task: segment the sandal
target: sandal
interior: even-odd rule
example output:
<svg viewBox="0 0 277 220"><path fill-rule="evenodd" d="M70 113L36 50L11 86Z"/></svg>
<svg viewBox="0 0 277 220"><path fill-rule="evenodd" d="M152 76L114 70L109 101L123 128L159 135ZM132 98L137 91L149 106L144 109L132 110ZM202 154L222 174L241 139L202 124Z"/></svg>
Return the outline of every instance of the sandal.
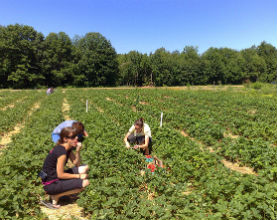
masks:
<svg viewBox="0 0 277 220"><path fill-rule="evenodd" d="M53 209L59 209L60 207L60 205L55 205L50 202L44 201L46 200L41 200L40 203L48 208Z"/></svg>

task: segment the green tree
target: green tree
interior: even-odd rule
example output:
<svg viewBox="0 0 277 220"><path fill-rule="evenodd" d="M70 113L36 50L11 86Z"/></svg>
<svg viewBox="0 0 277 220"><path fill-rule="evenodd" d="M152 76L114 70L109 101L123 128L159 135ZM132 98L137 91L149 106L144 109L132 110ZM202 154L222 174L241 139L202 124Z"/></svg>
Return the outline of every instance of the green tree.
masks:
<svg viewBox="0 0 277 220"><path fill-rule="evenodd" d="M180 77L181 81L180 80L180 85L193 84L202 84L206 82L206 81L201 73L201 61L200 56L199 56L197 47L190 46L186 46L180 55L181 62L181 73Z"/></svg>
<svg viewBox="0 0 277 220"><path fill-rule="evenodd" d="M131 51L127 54L119 55L118 58L119 66L120 78L119 80L121 85L137 85L135 86L149 85L153 84L152 80L151 69L150 61L147 55L148 54L143 54L136 51Z"/></svg>
<svg viewBox="0 0 277 220"><path fill-rule="evenodd" d="M58 34L54 33L50 33L46 38L43 45L44 45L43 58L42 64L43 68L43 73L45 77L45 82L49 86L53 86L68 85L72 84L74 79L73 72L73 66L74 62L73 47L71 40L64 32L59 32Z"/></svg>
<svg viewBox="0 0 277 220"><path fill-rule="evenodd" d="M243 72L241 67L243 62L243 59L238 51L232 49L226 48L209 48L202 56L203 61L204 65L203 70L208 77L209 77L208 82L209 83L217 84L220 83L226 84L227 83L239 83L242 81L243 77Z"/></svg>
<svg viewBox="0 0 277 220"><path fill-rule="evenodd" d="M245 49L241 51L240 52L243 59L242 65L243 75L243 81L247 81L256 82L261 76L265 74L266 68L266 64L264 59L258 55L256 47L250 47L252 48Z"/></svg>
<svg viewBox="0 0 277 220"><path fill-rule="evenodd" d="M1 26L0 29L0 82L0 87L4 88L8 87L19 88L25 88L34 87L42 82L44 78L41 72L41 65L40 65L42 50L41 46L44 38L42 34L33 29L35 28L25 25L14 24L16 25L8 25L7 27Z"/></svg>
<svg viewBox="0 0 277 220"><path fill-rule="evenodd" d="M107 39L99 33L94 33L90 32L92 33L87 33L84 37L80 39L75 43L78 50L81 56L79 61L75 70L75 76L78 76L85 80L82 85L89 86L110 86L115 85L118 78L119 73L118 66L117 55L115 50ZM82 74L85 76L83 78Z"/></svg>
<svg viewBox="0 0 277 220"><path fill-rule="evenodd" d="M275 47L270 44L269 44L264 41L257 47L257 52L259 56L263 58L266 64L266 71L264 74L263 73L259 79L260 80L266 82L272 82L275 78L276 80L277 62L277 51Z"/></svg>
<svg viewBox="0 0 277 220"><path fill-rule="evenodd" d="M154 54L150 54L151 67L153 75L153 80L155 85L158 86L169 85L167 86L174 85L175 79L174 68L175 64L176 66L178 61L173 59L173 57L170 52L165 50L164 48L161 48L156 50Z"/></svg>

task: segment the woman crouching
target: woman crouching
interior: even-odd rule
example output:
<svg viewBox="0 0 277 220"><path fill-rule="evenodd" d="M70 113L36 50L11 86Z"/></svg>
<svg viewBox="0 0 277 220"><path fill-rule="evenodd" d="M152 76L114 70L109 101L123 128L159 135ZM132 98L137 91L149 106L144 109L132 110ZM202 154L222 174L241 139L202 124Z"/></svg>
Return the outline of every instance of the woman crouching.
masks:
<svg viewBox="0 0 277 220"><path fill-rule="evenodd" d="M79 193L81 191L87 186L89 185L88 175L87 173L90 168L86 165L80 166L80 152L82 145L78 140L78 137L74 128L70 127L67 127L62 130L60 134L60 138L56 145L49 153L44 162L42 173L43 173L42 182L44 186L44 189L48 195L49 193L52 203L43 204L51 208L59 208L58 202L60 197L67 195ZM65 170L64 169L69 158L75 166L71 169ZM76 153L72 152L73 148L76 148Z"/></svg>
<svg viewBox="0 0 277 220"><path fill-rule="evenodd" d="M124 138L124 141L127 148L130 148L130 144L135 144L134 149L139 149L141 150L139 151L145 155L150 155L152 151L152 142L151 131L149 125L145 123L144 122L143 118L139 118L141 119L136 120L127 133Z"/></svg>

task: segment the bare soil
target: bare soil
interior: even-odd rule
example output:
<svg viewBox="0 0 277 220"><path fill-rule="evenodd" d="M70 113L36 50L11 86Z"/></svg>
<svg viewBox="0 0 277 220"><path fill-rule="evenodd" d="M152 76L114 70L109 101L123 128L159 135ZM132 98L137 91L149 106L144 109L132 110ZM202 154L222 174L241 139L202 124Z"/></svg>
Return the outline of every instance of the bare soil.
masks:
<svg viewBox="0 0 277 220"><path fill-rule="evenodd" d="M255 176L259 175L253 170L253 168L248 167L244 166L240 166L239 163L233 163L224 159L220 161L226 166L226 167L230 169L241 173L244 174L257 175Z"/></svg>
<svg viewBox="0 0 277 220"><path fill-rule="evenodd" d="M68 103L66 98L64 98L63 103L62 110L65 120L70 120L70 118L68 114L68 113L70 110L70 105Z"/></svg>
<svg viewBox="0 0 277 220"><path fill-rule="evenodd" d="M61 203L61 207L58 209L50 209L44 206L41 206L41 211L47 216L49 220L71 220L75 218L76 219L85 220L88 218L83 217L83 209L76 204L75 202L71 201L67 202L59 202Z"/></svg>
<svg viewBox="0 0 277 220"><path fill-rule="evenodd" d="M138 102L142 105L149 105L149 103L142 101Z"/></svg>
<svg viewBox="0 0 277 220"><path fill-rule="evenodd" d="M223 136L226 138L227 137L229 137L233 139L236 139L240 137L241 136L237 135L232 134L229 130L228 132L224 132Z"/></svg>
<svg viewBox="0 0 277 220"><path fill-rule="evenodd" d="M16 134L20 132L24 127L25 126L25 122L21 122L23 123L18 123L14 128L13 130L3 135L0 142L1 150L3 150L6 146L7 145L11 142L11 137ZM31 109L27 114L27 117L30 117L34 111L38 109L40 107L40 103L35 103ZM0 154L1 156L1 151Z"/></svg>

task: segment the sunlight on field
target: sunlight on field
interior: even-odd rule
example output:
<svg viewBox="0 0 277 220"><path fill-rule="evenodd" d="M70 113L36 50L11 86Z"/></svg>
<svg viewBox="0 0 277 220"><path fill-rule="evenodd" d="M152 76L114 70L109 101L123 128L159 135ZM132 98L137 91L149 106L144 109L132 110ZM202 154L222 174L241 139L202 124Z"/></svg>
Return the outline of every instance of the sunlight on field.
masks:
<svg viewBox="0 0 277 220"><path fill-rule="evenodd" d="M67 89L57 88L54 93L48 96L41 90L10 92L6 90L0 92L5 98L0 99L1 122L0 127L2 142L9 135L9 142L1 145L0 176L3 187L0 196L0 218L6 219L18 216L22 218L32 216L32 213L37 213L36 219L43 219L43 212L51 219L57 219L132 219L139 215L141 219L177 219L193 219L214 218L219 215L221 219L239 219L249 215L246 219L253 219L253 216L274 215L277 185L276 167L277 143L277 97L273 89L271 93L240 86L189 86L191 87L141 88L109 88ZM89 165L91 169L89 174L90 184L85 191L79 195L79 199L62 205L59 210L52 210L39 205L39 198L44 192L37 175L47 154L54 146L51 140L51 131L64 119L75 119L83 122L90 136L85 140L81 155L84 163ZM136 119L141 116L150 127L153 138L153 154L163 161L164 166L152 171L148 169L144 157L135 150L127 150L123 142L124 136ZM163 122L160 128L161 114L163 112ZM269 209L261 205L267 203ZM251 215L248 210L256 210ZM24 125L17 130L19 123ZM262 219L271 219L268 217L258 217ZM16 176L15 182L10 175Z"/></svg>

